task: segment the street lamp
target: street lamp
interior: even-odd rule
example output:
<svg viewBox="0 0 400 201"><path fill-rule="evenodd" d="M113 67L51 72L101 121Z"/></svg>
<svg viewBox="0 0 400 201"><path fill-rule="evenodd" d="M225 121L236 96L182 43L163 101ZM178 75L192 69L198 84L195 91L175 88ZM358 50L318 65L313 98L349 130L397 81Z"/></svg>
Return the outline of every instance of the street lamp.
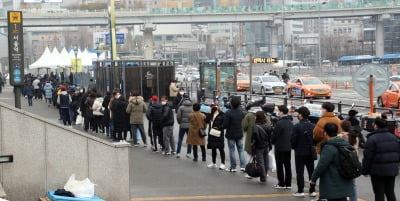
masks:
<svg viewBox="0 0 400 201"><path fill-rule="evenodd" d="M75 59L75 71L74 80L74 84L77 85L77 77L76 79L77 75L77 70L78 66L77 62L78 48L76 48L74 49Z"/></svg>

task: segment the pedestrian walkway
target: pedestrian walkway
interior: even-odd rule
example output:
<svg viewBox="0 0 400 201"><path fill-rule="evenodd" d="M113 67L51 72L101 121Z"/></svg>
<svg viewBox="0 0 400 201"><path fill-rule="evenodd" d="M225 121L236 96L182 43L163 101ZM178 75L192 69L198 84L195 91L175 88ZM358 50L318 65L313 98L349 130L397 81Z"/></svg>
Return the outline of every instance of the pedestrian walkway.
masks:
<svg viewBox="0 0 400 201"><path fill-rule="evenodd" d="M260 184L257 179L246 179L243 173L231 173L215 169L206 168L211 159L211 155L208 151L207 162L194 162L183 155L179 158L163 155L159 153L152 152L149 147L145 148L141 147L132 147L133 151L133 183L131 187L131 193L132 201L159 200L242 200L263 200L280 201L291 200L309 200L313 199L307 196L303 198L293 198L292 195L296 190L296 181L293 179L292 183L293 189L281 190L277 190L273 188L277 181L274 173L270 173L266 184ZM22 98L22 109L26 111L43 117L60 124L58 110L40 100L34 100L32 107L29 107L26 99ZM357 179L358 196L364 200L373 200L373 194L370 179L363 176ZM14 97L11 87L7 86L0 95L0 101L10 105L14 105ZM176 124L173 131L177 140L178 126ZM105 138L103 134L92 134L92 135ZM84 130L79 126L74 126L75 129ZM400 191L396 190L397 196L400 197ZM398 185L400 181L398 176L396 180ZM294 157L292 157L292 164L294 167ZM145 128L147 128L147 121L145 121ZM292 167L293 174L295 169ZM308 189L306 186L306 193Z"/></svg>

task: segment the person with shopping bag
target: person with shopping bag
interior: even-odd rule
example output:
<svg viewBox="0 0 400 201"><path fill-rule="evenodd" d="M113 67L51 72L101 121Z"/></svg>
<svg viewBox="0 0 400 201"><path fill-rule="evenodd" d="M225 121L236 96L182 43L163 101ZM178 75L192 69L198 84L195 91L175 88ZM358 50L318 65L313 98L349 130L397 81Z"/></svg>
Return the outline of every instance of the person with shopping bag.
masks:
<svg viewBox="0 0 400 201"><path fill-rule="evenodd" d="M256 120L255 124L252 129L252 138L251 142L252 146L252 152L256 159L256 161L260 166L260 181L261 183L265 183L269 165L268 164L269 160L268 157L268 153L271 149L271 135L272 131L271 130L271 126L267 124L265 113L263 111L260 111L256 112Z"/></svg>

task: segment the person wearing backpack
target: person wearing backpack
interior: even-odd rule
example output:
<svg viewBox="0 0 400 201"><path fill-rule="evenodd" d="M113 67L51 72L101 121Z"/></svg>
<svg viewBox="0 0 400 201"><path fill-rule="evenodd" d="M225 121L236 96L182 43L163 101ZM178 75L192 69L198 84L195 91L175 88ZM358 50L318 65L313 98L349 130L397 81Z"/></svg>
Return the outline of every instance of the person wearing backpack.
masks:
<svg viewBox="0 0 400 201"><path fill-rule="evenodd" d="M347 179L342 176L341 164L339 147L350 146L348 142L342 138L338 136L337 137L339 128L335 123L327 123L324 127L324 132L327 137L327 141L323 143L318 163L311 177L310 184L315 185L317 180L320 179L319 185L320 193L320 200L325 199L329 201L347 201L347 197L351 196L353 192L353 179Z"/></svg>
<svg viewBox="0 0 400 201"><path fill-rule="evenodd" d="M312 133L315 125L311 123L308 119L310 112L307 107L300 107L297 112L299 112L297 116L299 123L295 124L293 128L291 139L292 150L293 149L295 153L295 164L297 185L298 189L296 193L293 194L294 197L304 197L304 167L306 167L308 174L310 180L314 170L314 162L316 154L313 139ZM315 185L310 185L309 193L311 197L316 197Z"/></svg>
<svg viewBox="0 0 400 201"><path fill-rule="evenodd" d="M362 175L371 175L371 181L373 189L375 196L375 201L384 201L386 196L387 201L396 201L396 197L394 192L395 182L395 178L398 174L399 170L400 156L400 142L398 138L387 130L387 123L384 119L377 117L374 122L375 131L367 135L367 140L366 145L364 151L364 157L362 163Z"/></svg>
<svg viewBox="0 0 400 201"><path fill-rule="evenodd" d="M252 154L255 155L257 163L260 165L260 181L261 183L265 183L269 165L268 154L272 147L271 144L271 126L267 124L265 113L263 111L260 111L256 112L256 119L255 124L252 129Z"/></svg>

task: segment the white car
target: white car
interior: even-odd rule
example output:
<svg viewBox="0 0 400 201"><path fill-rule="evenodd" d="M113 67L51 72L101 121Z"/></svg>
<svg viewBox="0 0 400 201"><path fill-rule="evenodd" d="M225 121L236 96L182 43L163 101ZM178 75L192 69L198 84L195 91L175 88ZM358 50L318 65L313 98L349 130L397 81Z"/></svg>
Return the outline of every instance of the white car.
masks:
<svg viewBox="0 0 400 201"><path fill-rule="evenodd" d="M286 92L286 84L279 79L279 77L266 75L267 76L255 76L252 81L253 92L255 93L264 94L285 94Z"/></svg>
<svg viewBox="0 0 400 201"><path fill-rule="evenodd" d="M176 79L178 82L182 82L186 80L186 74L180 71L177 71L175 74Z"/></svg>

